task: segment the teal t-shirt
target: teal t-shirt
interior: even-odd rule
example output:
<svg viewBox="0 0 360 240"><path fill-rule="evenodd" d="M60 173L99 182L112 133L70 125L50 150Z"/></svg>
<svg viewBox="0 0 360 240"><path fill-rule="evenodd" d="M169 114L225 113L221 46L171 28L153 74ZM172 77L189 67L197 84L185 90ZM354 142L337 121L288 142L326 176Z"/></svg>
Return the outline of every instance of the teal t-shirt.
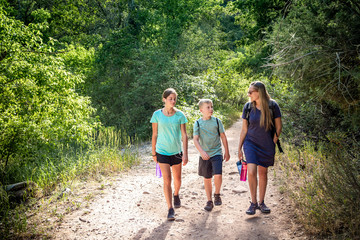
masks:
<svg viewBox="0 0 360 240"><path fill-rule="evenodd" d="M208 120L203 120L201 117L199 120L195 121L193 129L193 135L199 135L200 145L205 152L211 157L218 155L222 155L222 151L220 137L218 131L218 127L217 122L215 117L212 117ZM218 119L219 127L219 132L222 133L225 131L222 123L220 119ZM197 122L199 122L199 128L197 123Z"/></svg>
<svg viewBox="0 0 360 240"><path fill-rule="evenodd" d="M182 111L177 110L174 115L169 117L164 115L160 109L153 113L153 115L150 121L152 123L158 123L158 133L156 145L156 152L160 154L168 156L177 154L182 151L181 138L181 130L180 125L189 122Z"/></svg>

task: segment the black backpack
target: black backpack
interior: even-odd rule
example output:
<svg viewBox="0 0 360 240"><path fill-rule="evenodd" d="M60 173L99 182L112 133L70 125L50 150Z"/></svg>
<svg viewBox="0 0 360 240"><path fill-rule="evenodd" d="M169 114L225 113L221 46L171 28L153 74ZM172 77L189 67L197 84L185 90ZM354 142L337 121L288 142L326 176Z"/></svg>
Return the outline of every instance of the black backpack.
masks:
<svg viewBox="0 0 360 240"><path fill-rule="evenodd" d="M270 131L271 137L273 138L275 134L277 135L276 129L275 126L275 120L274 116L275 108L275 101L271 100L270 100L269 104L270 114L271 112L273 126ZM249 119L252 106L250 105L252 104L251 102L247 102L245 105L245 118L247 121L249 126ZM283 150L280 143L280 141L278 138L276 145L277 143L278 148L281 154L282 152L283 154Z"/></svg>
<svg viewBox="0 0 360 240"><path fill-rule="evenodd" d="M218 136L219 135L220 136L219 126L219 122L218 118L215 118L217 123ZM200 135L200 129L199 120L196 121L196 122L199 129L199 137Z"/></svg>

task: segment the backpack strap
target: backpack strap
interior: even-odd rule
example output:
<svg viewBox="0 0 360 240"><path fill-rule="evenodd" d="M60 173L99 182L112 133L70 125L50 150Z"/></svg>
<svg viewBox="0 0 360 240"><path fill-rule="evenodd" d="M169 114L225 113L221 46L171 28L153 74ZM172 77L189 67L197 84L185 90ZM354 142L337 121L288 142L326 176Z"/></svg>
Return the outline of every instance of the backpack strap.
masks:
<svg viewBox="0 0 360 240"><path fill-rule="evenodd" d="M220 137L219 123L219 122L218 118L215 118L217 123L217 128L218 134ZM200 135L200 127L199 120L196 121L199 131L199 137Z"/></svg>
<svg viewBox="0 0 360 240"><path fill-rule="evenodd" d="M269 107L272 119L273 127L272 125L271 136L273 137L275 135L278 137L276 130L275 123L275 102L274 100L270 100L269 105ZM280 142L279 138L276 143L276 144L278 147L280 153L283 153L283 150L280 143Z"/></svg>
<svg viewBox="0 0 360 240"><path fill-rule="evenodd" d="M199 138L200 136L200 127L199 120L196 121L199 133Z"/></svg>
<svg viewBox="0 0 360 240"><path fill-rule="evenodd" d="M245 118L247 121L249 126L249 118L251 110L251 102L247 102L245 105Z"/></svg>

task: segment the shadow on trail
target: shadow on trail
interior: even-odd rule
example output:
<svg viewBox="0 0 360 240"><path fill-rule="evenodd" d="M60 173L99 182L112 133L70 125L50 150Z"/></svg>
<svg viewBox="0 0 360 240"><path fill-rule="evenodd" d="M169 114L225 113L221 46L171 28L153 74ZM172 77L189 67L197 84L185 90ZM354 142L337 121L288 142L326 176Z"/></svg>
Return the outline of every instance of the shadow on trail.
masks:
<svg viewBox="0 0 360 240"><path fill-rule="evenodd" d="M173 222L174 221L164 221L163 223L156 228L151 232L149 237L145 238L148 240L155 239L165 239L170 229ZM141 239L142 236L147 229L148 228L141 228L133 239L134 240Z"/></svg>
<svg viewBox="0 0 360 240"><path fill-rule="evenodd" d="M218 223L217 219L221 212L222 211L215 211L213 212L205 212L203 216L199 218L196 222L192 224L190 230L185 234L187 234L189 239L194 239L198 238L201 239L210 238L216 236L218 228L217 229ZM210 222L209 220L210 217Z"/></svg>
<svg viewBox="0 0 360 240"><path fill-rule="evenodd" d="M258 223L261 218L258 216L252 216L254 217L249 217L246 219L244 220L249 223L253 223L258 224Z"/></svg>
<svg viewBox="0 0 360 240"><path fill-rule="evenodd" d="M268 225L267 225L266 221L270 221L258 216L253 216L245 219L246 225L247 225L243 232L238 234L235 239L251 240L255 239L262 240L275 240L279 239L277 236L273 234L273 230L269 229Z"/></svg>
<svg viewBox="0 0 360 240"><path fill-rule="evenodd" d="M145 228L141 228L133 238L133 240L135 240L140 239L143 234L147 229Z"/></svg>

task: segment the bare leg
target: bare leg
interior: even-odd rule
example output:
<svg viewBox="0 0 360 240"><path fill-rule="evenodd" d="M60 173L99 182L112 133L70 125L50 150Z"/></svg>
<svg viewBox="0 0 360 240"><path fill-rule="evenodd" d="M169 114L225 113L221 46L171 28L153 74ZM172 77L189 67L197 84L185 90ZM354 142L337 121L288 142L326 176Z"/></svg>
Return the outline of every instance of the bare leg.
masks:
<svg viewBox="0 0 360 240"><path fill-rule="evenodd" d="M256 203L257 201L257 166L258 165L249 163L248 165L247 163L248 179L251 196L251 199L252 203Z"/></svg>
<svg viewBox="0 0 360 240"><path fill-rule="evenodd" d="M268 169L264 167L260 166L258 166L259 178L259 199L261 204L264 200L265 195L267 186L267 177Z"/></svg>
<svg viewBox="0 0 360 240"><path fill-rule="evenodd" d="M174 179L174 195L178 196L179 195L179 191L181 186L181 179L182 163L175 165L172 166L172 171Z"/></svg>
<svg viewBox="0 0 360 240"><path fill-rule="evenodd" d="M222 183L222 176L221 174L217 174L215 175L214 176L215 192L215 194L220 194L221 187Z"/></svg>
<svg viewBox="0 0 360 240"><path fill-rule="evenodd" d="M165 198L169 209L173 207L172 202L172 197L171 180L171 176L170 165L165 163L159 163L160 168L162 173L164 186L163 187Z"/></svg>
<svg viewBox="0 0 360 240"><path fill-rule="evenodd" d="M207 196L207 200L210 201L212 201L212 178L204 178L204 183L205 191Z"/></svg>

